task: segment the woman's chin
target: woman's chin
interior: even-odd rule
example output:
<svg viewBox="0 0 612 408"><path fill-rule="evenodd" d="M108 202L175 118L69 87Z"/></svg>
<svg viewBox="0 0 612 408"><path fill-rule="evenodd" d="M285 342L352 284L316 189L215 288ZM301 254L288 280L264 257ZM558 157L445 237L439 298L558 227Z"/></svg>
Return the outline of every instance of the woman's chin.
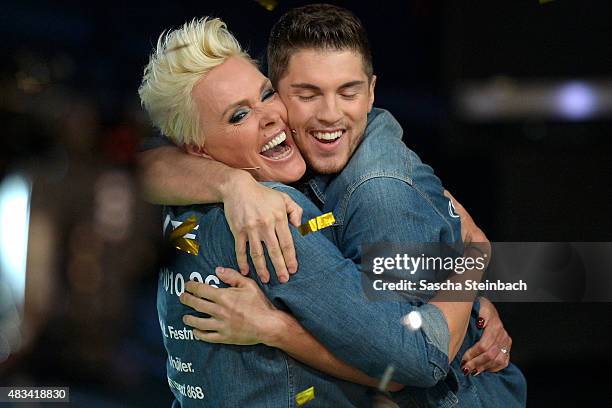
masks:
<svg viewBox="0 0 612 408"><path fill-rule="evenodd" d="M261 175L265 180L260 181L274 181L289 184L297 181L304 175L306 168L305 162L300 156L296 156L293 160L272 166L265 166L267 167Z"/></svg>

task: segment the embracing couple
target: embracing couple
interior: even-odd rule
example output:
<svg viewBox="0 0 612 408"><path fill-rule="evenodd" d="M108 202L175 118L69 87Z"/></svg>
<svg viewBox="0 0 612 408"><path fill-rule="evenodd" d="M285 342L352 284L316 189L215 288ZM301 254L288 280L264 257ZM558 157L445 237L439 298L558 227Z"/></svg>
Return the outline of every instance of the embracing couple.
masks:
<svg viewBox="0 0 612 408"><path fill-rule="evenodd" d="M388 242L466 244L488 241L464 209L447 197L439 179L402 141L402 129L389 112L373 107L375 82L368 40L361 22L349 11L332 5L312 5L290 10L273 26L268 45L268 80L219 19L196 19L162 36L146 67L139 94L154 124L165 136L150 140L141 156L145 189L151 201L164 204L164 235L177 250L160 272L157 306L167 358L167 376L176 406L237 407L430 407L524 407L527 384L519 369L509 361L511 342L492 303L480 297L471 302L450 301L443 291L431 297L400 301L370 301L361 290L362 244ZM408 315L420 317L418 325L401 324ZM392 376L380 391L380 382L386 372Z"/></svg>

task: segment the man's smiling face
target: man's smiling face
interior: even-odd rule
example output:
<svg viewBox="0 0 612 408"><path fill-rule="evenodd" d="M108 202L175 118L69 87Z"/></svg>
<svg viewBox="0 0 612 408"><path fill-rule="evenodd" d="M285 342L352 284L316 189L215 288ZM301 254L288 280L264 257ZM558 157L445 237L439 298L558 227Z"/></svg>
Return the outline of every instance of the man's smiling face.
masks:
<svg viewBox="0 0 612 408"><path fill-rule="evenodd" d="M368 113L372 108L374 97L375 75L370 81L364 70L363 59L357 51L347 50L334 50L304 49L296 52L290 57L286 73L278 82L278 91L288 110L288 120L291 128L295 130L294 138L308 164L317 172L324 174L338 173L343 169L357 147L365 131Z"/></svg>

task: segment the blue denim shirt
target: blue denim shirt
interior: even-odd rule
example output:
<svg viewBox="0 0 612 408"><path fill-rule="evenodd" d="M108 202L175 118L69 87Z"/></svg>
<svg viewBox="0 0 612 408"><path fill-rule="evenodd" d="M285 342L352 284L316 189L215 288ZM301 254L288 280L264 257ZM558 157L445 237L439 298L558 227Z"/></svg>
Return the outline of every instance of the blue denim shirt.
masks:
<svg viewBox="0 0 612 408"><path fill-rule="evenodd" d="M424 243L444 242L453 245L461 240L460 219L454 212L448 198L444 197L442 184L430 167L421 162L418 156L402 143L402 128L389 112L376 108L369 114L367 129L364 138L346 166L340 174L331 176L318 176L308 181L312 197L317 201L324 212L333 212L337 220L333 228L333 240L344 256L357 263L361 262L361 244L382 242L401 243L407 242ZM460 365L461 355L480 338L481 331L475 327L480 303L475 302L465 340L445 379L429 389L409 387L395 396L396 401L411 405L443 407L457 406L466 407L516 407L525 405L526 395L526 383L519 369L513 364L498 373L482 373L477 376L463 376ZM411 277L417 282L420 278L418 273Z"/></svg>
<svg viewBox="0 0 612 408"><path fill-rule="evenodd" d="M174 258L162 268L158 287L157 306L164 344L168 354L167 366L168 382L177 401L183 406L237 407L296 407L296 394L314 386L315 399L307 403L309 407L371 407L372 392L369 388L330 377L292 359L282 351L262 345L244 346L205 343L194 339L191 330L182 323L182 315L195 312L180 303L178 297L184 289L184 283L190 279L222 287L226 286L214 274L215 267L221 265L237 269L234 251L234 241L220 205L197 205L186 207L165 207L165 235L193 215L199 224L184 237L199 243L198 255L177 250ZM332 242L319 231L303 236L291 227L300 269L286 284L279 284L273 272L270 284L261 284L254 273L250 274L274 305L293 314L300 323L338 357L374 377L380 378L388 365L393 364L395 368L394 381L423 388L432 387L445 377L449 367L446 351L439 348L440 344L448 345L447 325L442 314L435 306L426 304L419 307L405 302L373 302L366 299L361 288L359 269L352 261L345 259ZM315 218L320 212L309 200L295 189L278 184L269 185L287 193L304 209L303 220ZM401 318L417 308L425 321L423 330L411 331L400 324ZM267 257L268 266L272 271L273 266Z"/></svg>
<svg viewBox="0 0 612 408"><path fill-rule="evenodd" d="M425 322L421 332L409 333L408 343L396 317L415 309L416 305L370 302L363 308L363 296L356 286L355 270L338 258L337 250L331 247L309 246L293 231L301 270L285 288L274 281L269 285L260 285L277 306L287 308L336 355L373 376L379 377L388 362L396 366L395 381L411 385L394 396L401 406L481 406L490 407L523 406L525 399L525 380L513 364L499 374L484 373L475 378L459 375L459 357L480 338L475 323L479 306L475 304L466 339L451 368L446 363L448 336L446 324L438 309L426 304L419 308ZM214 273L214 267L220 265L236 267L231 236L218 206L166 208L166 215L179 222L191 214L197 214L200 227L194 233L203 249L213 244L215 250L203 258L182 253L161 272L158 296L158 308L164 341L169 355L167 367L170 387L182 406L294 406L296 393L314 385L316 397L308 406L369 407L372 400L368 388L344 382L327 376L295 361L280 351L259 345L246 347L209 344L195 341L190 330L182 324L181 315L192 311L179 303L176 293L188 278L223 287ZM334 209L338 222L333 230L325 230L351 260L360 261L360 242L392 241L452 242L458 239L457 225L432 171L401 143L401 128L388 112L374 109L370 116L364 140L342 174L335 178L319 177L309 183L321 207ZM304 208L304 220L317 214L312 204L293 190L286 191ZM343 287L326 268L331 266L331 271L338 272L348 266L351 285ZM391 199L392 217L374 210L386 207ZM401 218L403 208L413 208L409 217ZM412 346L400 348L395 335ZM383 197L385 206L367 204ZM387 314L389 306L395 312L389 323ZM400 206L408 196L412 206ZM279 298L273 294L279 287L283 293ZM366 203L369 209L365 214L360 203ZM200 235L207 232L210 236L203 242ZM224 234L214 234L221 226ZM352 225L347 221L359 216ZM404 189L409 184L414 191ZM369 309L378 304L381 309ZM356 308L354 299L360 299Z"/></svg>

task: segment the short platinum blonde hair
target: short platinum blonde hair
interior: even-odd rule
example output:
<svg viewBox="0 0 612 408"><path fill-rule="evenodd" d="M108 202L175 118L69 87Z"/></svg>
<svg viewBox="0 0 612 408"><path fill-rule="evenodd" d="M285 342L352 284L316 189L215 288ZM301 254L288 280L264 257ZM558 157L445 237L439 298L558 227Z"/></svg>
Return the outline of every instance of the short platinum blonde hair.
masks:
<svg viewBox="0 0 612 408"><path fill-rule="evenodd" d="M233 56L240 56L252 61L248 54L243 50L237 40L228 30L226 25L221 19L205 17L185 23L181 28L162 33L144 71L143 79L138 91L142 104L147 111L154 125L178 145L193 144L199 146L204 144L204 136L201 131L198 110L192 96L192 91L197 82L211 70Z"/></svg>

